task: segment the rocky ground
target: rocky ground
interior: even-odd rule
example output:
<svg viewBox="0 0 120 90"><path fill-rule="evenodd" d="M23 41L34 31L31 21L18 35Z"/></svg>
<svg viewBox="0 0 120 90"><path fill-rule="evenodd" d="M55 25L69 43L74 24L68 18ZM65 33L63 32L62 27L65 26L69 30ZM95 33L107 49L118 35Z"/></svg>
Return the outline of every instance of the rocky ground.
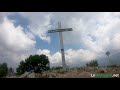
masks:
<svg viewBox="0 0 120 90"><path fill-rule="evenodd" d="M112 68L114 67L107 68L103 68L93 67L95 68L91 67L87 68L89 67L85 68L78 68L70 69L66 70L66 71L62 69L58 70L52 70L46 71L42 73L33 73L35 72L32 73L26 72L23 74L19 76L12 76L6 78L91 78L91 74L120 74L120 67L116 67Z"/></svg>
<svg viewBox="0 0 120 90"><path fill-rule="evenodd" d="M62 70L63 69L59 70L53 70L47 71L41 74L36 74L36 78L91 78L91 74L120 74L120 68L80 68L78 69L70 69L66 71Z"/></svg>

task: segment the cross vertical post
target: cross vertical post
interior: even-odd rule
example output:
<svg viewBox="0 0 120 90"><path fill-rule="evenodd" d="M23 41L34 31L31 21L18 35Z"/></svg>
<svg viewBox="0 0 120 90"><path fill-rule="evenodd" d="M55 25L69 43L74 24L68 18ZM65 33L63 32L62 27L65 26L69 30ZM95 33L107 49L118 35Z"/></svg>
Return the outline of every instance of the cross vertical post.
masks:
<svg viewBox="0 0 120 90"><path fill-rule="evenodd" d="M61 51L62 61L63 69L67 69L66 68L65 55L64 51L63 40L62 32L59 32L60 44ZM61 24L62 23L58 22L58 29L61 29Z"/></svg>
<svg viewBox="0 0 120 90"><path fill-rule="evenodd" d="M67 31L72 31L72 28L69 28L61 29L61 24L62 23L58 22L58 29L52 30L48 30L48 33L52 33L59 32L60 44L61 51L62 61L63 69L66 69L67 67L65 60L65 55L64 50L63 39L62 32Z"/></svg>

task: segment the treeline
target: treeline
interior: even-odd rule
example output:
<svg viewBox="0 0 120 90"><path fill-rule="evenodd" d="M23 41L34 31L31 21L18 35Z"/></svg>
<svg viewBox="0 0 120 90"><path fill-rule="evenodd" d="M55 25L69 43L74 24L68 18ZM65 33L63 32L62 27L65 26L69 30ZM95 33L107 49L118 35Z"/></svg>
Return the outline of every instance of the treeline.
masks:
<svg viewBox="0 0 120 90"><path fill-rule="evenodd" d="M7 77L5 76L12 74L10 73L14 73L14 72L13 68L9 67L11 68L8 68L7 63L4 63L0 64L0 77Z"/></svg>
<svg viewBox="0 0 120 90"><path fill-rule="evenodd" d="M0 77L6 77L8 75L9 77L11 73L13 73L19 75L20 75L26 72L26 71L29 72L41 73L42 72L50 69L50 64L49 60L47 56L42 54L43 55L31 55L27 58L24 60L22 60L16 69L16 73L13 72L15 71L11 68L8 68L7 63L4 63L0 64Z"/></svg>
<svg viewBox="0 0 120 90"><path fill-rule="evenodd" d="M64 69L60 66L56 67L51 67L50 69L50 64L49 60L47 56L42 54L43 55L30 55L29 57L24 60L22 60L16 69L16 74L19 75L20 75L26 72L26 71L29 72L41 73L48 70L57 70ZM0 64L0 77L6 77L6 76L11 74L9 73L14 73L14 70L12 68L8 68L7 63L4 63ZM86 62L86 67L98 67L99 65L97 60L93 60L89 62L87 64Z"/></svg>

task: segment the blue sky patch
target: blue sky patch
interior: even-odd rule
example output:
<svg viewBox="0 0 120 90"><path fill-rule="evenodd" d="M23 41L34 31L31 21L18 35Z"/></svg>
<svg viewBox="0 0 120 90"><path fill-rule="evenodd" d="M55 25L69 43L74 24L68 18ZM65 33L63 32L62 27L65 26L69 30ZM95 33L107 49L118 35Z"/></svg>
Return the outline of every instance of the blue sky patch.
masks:
<svg viewBox="0 0 120 90"><path fill-rule="evenodd" d="M11 20L15 20L14 24L15 26L16 27L20 25L21 26L26 29L28 29L29 21L28 19L24 17L17 13L10 15L7 17Z"/></svg>

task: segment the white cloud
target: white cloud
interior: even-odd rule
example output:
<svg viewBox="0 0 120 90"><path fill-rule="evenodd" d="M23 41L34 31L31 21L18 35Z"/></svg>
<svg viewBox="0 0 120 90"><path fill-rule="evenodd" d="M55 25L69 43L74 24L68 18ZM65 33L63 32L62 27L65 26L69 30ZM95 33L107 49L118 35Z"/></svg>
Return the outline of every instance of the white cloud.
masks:
<svg viewBox="0 0 120 90"><path fill-rule="evenodd" d="M64 33L64 41L67 47L68 44L68 46L72 44L73 46L77 45L81 46L81 45L85 47L87 49L97 53L104 52L107 50L113 49L120 49L118 46L120 45L119 41L120 40L116 38L119 38L120 33L119 26L120 18L120 14L116 12L117 13L103 12L98 12L100 13L92 12L82 12L78 13L72 13L72 16L71 13L67 13L65 14L66 16L69 15L61 22L66 23L66 27L72 27L73 29L73 31L72 32L68 32ZM63 15L61 16L64 16L64 13L62 13ZM82 47L81 47L79 48L84 48ZM60 17L59 15L58 17Z"/></svg>
<svg viewBox="0 0 120 90"><path fill-rule="evenodd" d="M42 55L40 54L44 54L47 55L50 61L51 65L54 64L59 63L60 65L61 59L61 53L59 52L54 53L56 54L51 55L49 50L45 49L41 50L40 48L37 52L37 54Z"/></svg>
<svg viewBox="0 0 120 90"><path fill-rule="evenodd" d="M13 23L9 20L6 18L4 18L4 20L3 24L0 25L1 28L0 33L1 40L0 41L3 45L4 43L4 46L9 47L11 48L11 46L13 50L16 51L22 50L26 50L34 46L35 43L36 42L28 38L26 34L23 32L23 28L19 26L18 27L14 27Z"/></svg>
<svg viewBox="0 0 120 90"><path fill-rule="evenodd" d="M85 64L87 62L91 60L94 60L96 58L96 54L88 50L81 49L79 50L75 50L69 49L65 51L65 55L66 63L68 66L77 66L75 65L80 66L82 66L83 62ZM62 66L62 62L61 53L59 52L57 52L51 55L49 50L45 49L41 50L40 48L37 52L37 54L40 54L38 55L43 54L44 54L48 56L49 60L50 60L51 66Z"/></svg>
<svg viewBox="0 0 120 90"><path fill-rule="evenodd" d="M4 19L4 16L7 16L13 13L5 12L0 12L0 23L2 23Z"/></svg>
<svg viewBox="0 0 120 90"><path fill-rule="evenodd" d="M30 22L30 23L29 27L31 32L35 35L40 37L40 39L41 39L48 42L49 44L50 40L50 37L46 35L48 30L49 30L49 29L51 25L50 26L51 14L50 13L38 12L31 13L33 12L24 13L20 12L22 13L18 13L20 14L26 18L28 18Z"/></svg>
<svg viewBox="0 0 120 90"><path fill-rule="evenodd" d="M38 54L42 54L49 55L50 53L50 51L46 49L41 50L40 48L36 53Z"/></svg>
<svg viewBox="0 0 120 90"><path fill-rule="evenodd" d="M47 30L50 29L51 25L50 24L51 20L53 22L53 26L55 23L56 27L54 26L52 27L57 29L57 22L60 21L62 22L62 26L63 28L68 27L74 28L72 32L67 32L63 34L64 36L64 41L65 45L73 45L73 46L77 45L77 46L81 45L85 47L85 48L89 50L89 49L94 51L95 52L104 52L106 49L106 47L110 47L111 40L113 42L111 39L116 33L119 33L119 20L120 22L119 15L120 15L118 12L112 13L114 12L65 12L39 12L35 13L31 12L27 13L21 12L23 13L19 13L30 20L30 29L32 33L38 36L43 40L50 42L50 38L51 37L47 36ZM94 37L95 41L93 39Z"/></svg>
<svg viewBox="0 0 120 90"><path fill-rule="evenodd" d="M13 63L14 62L12 65L13 65L18 62L23 58L20 57L24 54L25 54L31 50L34 46L36 42L31 39L24 33L23 28L19 26L17 27L15 27L12 21L8 20L7 16L6 18L5 16L4 19L2 23L0 25L0 56L4 58L1 58L1 60L4 59L9 60L9 63L11 59Z"/></svg>
<svg viewBox="0 0 120 90"><path fill-rule="evenodd" d="M73 66L83 66L83 62L85 65L85 63L90 61L91 60L97 59L96 58L96 54L88 50L81 49L77 50L68 49L68 51L67 49L65 53L66 59L66 63L67 61L68 65Z"/></svg>

